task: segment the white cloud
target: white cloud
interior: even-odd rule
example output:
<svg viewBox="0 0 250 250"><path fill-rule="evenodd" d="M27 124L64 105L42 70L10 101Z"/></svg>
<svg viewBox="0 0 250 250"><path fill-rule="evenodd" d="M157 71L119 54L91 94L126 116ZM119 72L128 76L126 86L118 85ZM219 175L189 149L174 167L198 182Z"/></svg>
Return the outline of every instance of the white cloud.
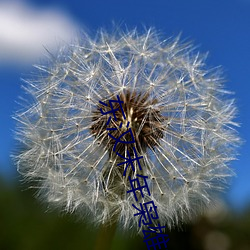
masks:
<svg viewBox="0 0 250 250"><path fill-rule="evenodd" d="M6 62L12 62L25 63L36 60L40 57L45 54L45 47L52 51L62 42L70 42L76 31L76 25L63 13L56 9L46 10L41 10L33 8L21 2L8 3L0 3L0 64Z"/></svg>

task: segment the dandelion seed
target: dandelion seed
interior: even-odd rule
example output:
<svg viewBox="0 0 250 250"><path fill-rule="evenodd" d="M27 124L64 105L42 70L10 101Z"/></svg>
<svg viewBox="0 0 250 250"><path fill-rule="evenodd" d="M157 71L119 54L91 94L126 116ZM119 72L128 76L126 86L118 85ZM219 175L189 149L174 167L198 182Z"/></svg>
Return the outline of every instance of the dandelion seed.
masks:
<svg viewBox="0 0 250 250"><path fill-rule="evenodd" d="M151 29L140 35L136 30L130 32L110 34L104 31L99 32L95 40L84 34L84 39L64 50L46 66L36 66L42 74L34 80L27 81L25 89L34 100L14 117L19 121L18 138L26 150L16 156L18 171L29 180L37 180L38 193L42 199L66 211L91 215L92 220L97 223L105 223L116 217L121 226L126 229L137 226L132 205L134 198L133 192L127 192L131 189L129 180L135 179L137 175L148 176L148 186L151 196L144 193L144 197L139 198L139 203L154 202L161 222L170 227L188 219L201 212L214 201L214 192L224 189L228 177L234 175L228 165L235 155L235 146L240 142L234 127L238 125L233 121L236 111L234 103L228 93L223 90L222 81L218 71L205 69L203 56L195 52L190 44L183 44L177 39L161 41L159 35ZM129 157L136 158L135 149L138 156L144 156L140 159L141 169L134 160L135 172L128 166L124 177L125 164L120 164ZM119 104L113 103L116 119L109 119L109 100L119 96L124 113L118 109ZM114 139L122 135L128 128L132 132L123 135L123 140L131 141L134 136L134 144L117 144ZM116 152L112 151L116 144Z"/></svg>

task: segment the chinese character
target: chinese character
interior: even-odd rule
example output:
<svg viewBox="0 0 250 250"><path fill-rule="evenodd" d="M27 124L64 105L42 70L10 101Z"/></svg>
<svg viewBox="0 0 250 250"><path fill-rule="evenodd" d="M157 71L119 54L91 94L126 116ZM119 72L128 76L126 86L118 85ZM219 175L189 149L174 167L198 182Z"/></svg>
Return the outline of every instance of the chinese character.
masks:
<svg viewBox="0 0 250 250"><path fill-rule="evenodd" d="M107 130L117 130L117 128L107 128ZM121 121L119 128L121 129L123 123ZM129 127L130 122L128 122L126 127L128 128L128 125Z"/></svg>
<svg viewBox="0 0 250 250"><path fill-rule="evenodd" d="M130 183L130 184L132 188L132 190L127 191L127 193L132 192L133 192L135 197L136 201L138 201L136 194L135 190L136 191L139 190L143 198L144 196L143 192L142 194L142 189L145 188L146 188L149 195L150 197L150 191L147 184L146 180L147 177L148 179L148 176L145 176L137 174L137 176L143 178L145 183L146 183L144 186L141 186L140 182L139 182L138 178L136 178L132 180L131 179L130 175L129 178L128 176ZM137 184L133 185L133 183L134 182ZM136 188L134 187L137 186Z"/></svg>
<svg viewBox="0 0 250 250"><path fill-rule="evenodd" d="M162 230L162 228L165 228L165 226L160 226L159 222L158 225L158 227L149 227L147 228L151 230L142 230L144 235L144 242L146 243L148 250L155 249L153 250L162 249L161 247L163 244L166 249L167 247L166 243L169 241L168 235L163 233ZM145 232L149 233L153 233L157 234L153 237L149 238L150 234L146 234ZM157 230L158 228L159 232L155 232L150 229ZM156 248L157 245L160 248ZM151 244L148 243L152 242L151 243Z"/></svg>
<svg viewBox="0 0 250 250"><path fill-rule="evenodd" d="M126 174L127 169L130 164L131 164L132 170L135 171L134 164L133 166L133 161L135 161L136 160L139 166L139 169L142 170L139 160L140 159L144 157L142 156L138 157L137 153L136 152L135 147L133 147L133 150L135 154L135 158L133 159L132 160L129 152L127 149L128 158L125 157L117 152L116 154L120 156L121 157L126 160L127 161L125 161L121 163L117 164L117 166L121 165L126 164L126 167L124 171L123 176L127 175Z"/></svg>
<svg viewBox="0 0 250 250"><path fill-rule="evenodd" d="M115 121L117 121L117 119L115 113L117 110L118 112L120 107L124 120L126 120L125 114L124 112L121 104L124 103L124 102L120 100L119 96L117 94L117 97L118 101L114 100L109 100L109 104L111 108L111 110L106 112L103 112L102 108L100 108L101 113L104 115L111 113L113 114ZM119 103L119 107L114 109L113 105L111 104L113 103ZM109 106L105 103L101 101L98 102L107 107ZM108 120L107 125L109 125L111 119L111 115Z"/></svg>
<svg viewBox="0 0 250 250"><path fill-rule="evenodd" d="M139 211L139 213L133 215L136 216L140 215L139 222L139 227L141 227L141 221L144 225L148 225L152 224L152 219L158 219L159 217L157 211L157 206L155 206L153 201L148 201L150 202L147 202L142 205L140 202L140 208L142 209L137 208L134 204L131 205ZM144 211L143 206L144 205L145 210ZM150 206L150 209L148 209L148 206ZM154 213L153 215L152 211L153 209Z"/></svg>
<svg viewBox="0 0 250 250"><path fill-rule="evenodd" d="M116 138L112 135L109 133L107 134L113 139L117 141L115 143L113 149L114 152L118 142L126 144L135 143L135 141L132 130L131 129L130 127L127 131L122 134L117 138ZM128 133L130 133L131 137L132 137L132 141L124 141L120 140L121 138L122 137ZM112 129L109 130L116 130L116 128Z"/></svg>

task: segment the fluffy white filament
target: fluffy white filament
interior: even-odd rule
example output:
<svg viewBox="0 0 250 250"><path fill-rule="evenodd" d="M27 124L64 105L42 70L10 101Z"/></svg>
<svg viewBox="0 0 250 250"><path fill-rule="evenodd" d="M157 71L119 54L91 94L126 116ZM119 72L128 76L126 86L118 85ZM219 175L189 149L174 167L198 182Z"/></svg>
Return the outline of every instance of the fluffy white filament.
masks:
<svg viewBox="0 0 250 250"><path fill-rule="evenodd" d="M233 121L236 110L228 92L223 90L221 78L217 70L207 70L204 66L204 57L194 51L190 44L181 44L178 39L160 40L159 35L151 28L142 35L135 30L130 32L110 34L101 30L94 40L84 34L80 42L65 48L45 66L38 65L39 75L27 82L25 88L32 98L28 100L28 105L15 116L18 121L19 127L17 134L24 150L16 157L18 169L25 178L35 181L38 192L42 199L64 210L71 212L77 211L82 215L87 215L97 223L108 222L112 216L116 216L121 226L125 228L138 227L138 218L133 216L137 211L131 205L136 204L133 193L117 195L108 185L110 174L104 181L103 170L111 174L117 166L116 160L110 161L108 150L99 143L98 139L90 131L93 121L93 116L99 102L113 95L118 95L126 91L149 94L148 112L144 114L146 120L156 109L165 118L162 122L163 136L156 141L154 147L147 145L147 149L143 154L143 162L144 174L148 176L148 183L151 193L150 197L145 194L143 201L154 201L162 224L170 226L191 218L212 203L214 191L222 190L227 182L227 178L233 174L228 165L235 155L235 147L239 140L234 128L237 124ZM116 182L117 188L124 185L126 190L131 189L122 176ZM157 100L156 104L149 100ZM113 199L107 197L113 194ZM105 189L103 183L107 184Z"/></svg>

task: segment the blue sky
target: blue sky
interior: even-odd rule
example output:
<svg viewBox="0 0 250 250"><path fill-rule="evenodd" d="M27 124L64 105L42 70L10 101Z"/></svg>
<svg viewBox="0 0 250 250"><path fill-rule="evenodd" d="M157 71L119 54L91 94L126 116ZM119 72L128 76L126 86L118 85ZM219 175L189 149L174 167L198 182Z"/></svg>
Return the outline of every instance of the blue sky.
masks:
<svg viewBox="0 0 250 250"><path fill-rule="evenodd" d="M21 78L29 75L29 72L34 71L31 66L46 54L43 44L52 50L59 44L57 37L65 41L69 41L79 27L94 35L96 30L101 27L111 28L112 21L122 26L126 25L132 28L136 26L140 28L153 26L167 37L175 35L182 34L181 38L193 41L201 52L209 52L207 63L210 67L221 65L226 79L225 88L234 92L239 112L237 120L241 125L239 132L244 142L239 151L238 160L231 164L238 176L232 180L231 187L227 195L227 199L234 207L241 208L250 203L250 128L250 113L249 109L250 97L250 0L128 0L124 1L114 0L101 0L81 1L32 0L28 1L0 1L0 82L1 86L0 97L0 106L1 122L0 136L1 140L0 147L0 175L9 180L16 180L16 174L15 168L11 166L10 154L15 148L15 143L13 137L13 131L15 127L15 122L11 117L18 107L17 102L18 96L22 95Z"/></svg>

